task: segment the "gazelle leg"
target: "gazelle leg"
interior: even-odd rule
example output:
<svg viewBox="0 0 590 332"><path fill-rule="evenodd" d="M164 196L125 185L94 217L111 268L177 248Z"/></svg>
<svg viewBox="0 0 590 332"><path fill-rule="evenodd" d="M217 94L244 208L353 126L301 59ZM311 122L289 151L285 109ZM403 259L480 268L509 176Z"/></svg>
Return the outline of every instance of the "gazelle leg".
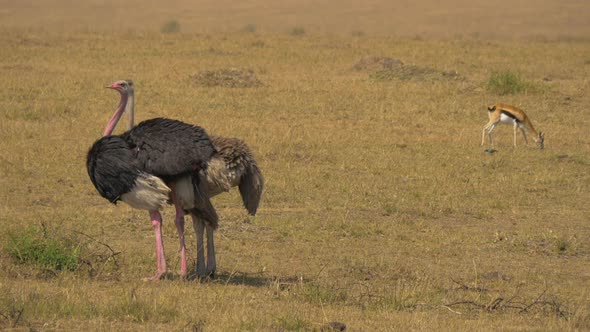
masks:
<svg viewBox="0 0 590 332"><path fill-rule="evenodd" d="M513 146L516 147L517 132L518 124L515 120L514 122L513 129Z"/></svg>
<svg viewBox="0 0 590 332"><path fill-rule="evenodd" d="M494 148L493 141L493 130L495 129L496 125L497 124L492 124L489 129L488 132L488 136L491 148L493 149Z"/></svg>
<svg viewBox="0 0 590 332"><path fill-rule="evenodd" d="M525 130L524 128L520 128L524 139L526 144L528 144L528 141Z"/></svg>
<svg viewBox="0 0 590 332"><path fill-rule="evenodd" d="M482 134L482 141L480 146L484 146L485 142L485 134L488 129L493 125L493 122L489 122L483 127Z"/></svg>

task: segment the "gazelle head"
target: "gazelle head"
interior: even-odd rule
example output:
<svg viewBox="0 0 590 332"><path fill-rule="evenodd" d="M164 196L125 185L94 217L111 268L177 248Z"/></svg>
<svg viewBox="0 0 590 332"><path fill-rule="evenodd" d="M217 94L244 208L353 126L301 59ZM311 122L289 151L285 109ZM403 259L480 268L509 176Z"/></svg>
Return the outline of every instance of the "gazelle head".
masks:
<svg viewBox="0 0 590 332"><path fill-rule="evenodd" d="M544 149L544 134L543 132L539 132L539 135L537 143L539 146L539 147L541 150Z"/></svg>

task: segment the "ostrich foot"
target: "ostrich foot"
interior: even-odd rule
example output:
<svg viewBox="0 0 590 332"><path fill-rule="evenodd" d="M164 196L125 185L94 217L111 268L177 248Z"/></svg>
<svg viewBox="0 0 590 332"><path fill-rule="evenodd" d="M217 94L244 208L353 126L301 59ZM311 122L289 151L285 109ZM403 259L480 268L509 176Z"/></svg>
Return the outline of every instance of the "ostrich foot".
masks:
<svg viewBox="0 0 590 332"><path fill-rule="evenodd" d="M207 275L207 269L205 264L203 260L198 260L196 264L195 275L196 278L199 279L205 278Z"/></svg>
<svg viewBox="0 0 590 332"><path fill-rule="evenodd" d="M211 280L215 279L215 271L212 271L204 273L205 272L200 273L196 273L196 271L187 276L187 280L195 281L204 281Z"/></svg>

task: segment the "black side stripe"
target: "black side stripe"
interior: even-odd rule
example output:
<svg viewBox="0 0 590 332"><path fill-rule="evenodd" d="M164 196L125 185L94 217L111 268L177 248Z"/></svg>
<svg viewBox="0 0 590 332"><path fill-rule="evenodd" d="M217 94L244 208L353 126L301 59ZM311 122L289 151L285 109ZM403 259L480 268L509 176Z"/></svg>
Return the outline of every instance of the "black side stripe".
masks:
<svg viewBox="0 0 590 332"><path fill-rule="evenodd" d="M504 110L501 110L501 113L517 121L518 122L522 122L517 118L516 117L516 116L509 112Z"/></svg>

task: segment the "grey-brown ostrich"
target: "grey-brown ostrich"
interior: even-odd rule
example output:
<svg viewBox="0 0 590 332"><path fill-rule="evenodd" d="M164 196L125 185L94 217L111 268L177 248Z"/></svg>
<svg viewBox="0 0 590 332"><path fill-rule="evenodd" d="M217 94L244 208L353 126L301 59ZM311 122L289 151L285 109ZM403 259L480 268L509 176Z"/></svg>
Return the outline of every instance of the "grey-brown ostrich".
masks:
<svg viewBox="0 0 590 332"><path fill-rule="evenodd" d="M242 139L211 136L211 140L216 150L212 157L208 162L208 168L199 172L200 180L204 185L205 195L210 198L224 192L228 192L232 187L238 187L244 206L250 215L254 216L258 208L264 185L264 179L248 146ZM214 232L216 225L199 215L191 214L197 238L196 274L198 278L209 276L213 277L216 269L216 263L214 243ZM205 229L207 234L207 259L205 264L203 237ZM181 239L181 252L185 252L184 241L184 235L180 227L178 232ZM189 187L185 186L188 194L192 192ZM181 267L186 266L186 262L181 262ZM181 260L185 260L185 256L181 255Z"/></svg>
<svg viewBox="0 0 590 332"><path fill-rule="evenodd" d="M101 195L113 203L122 200L135 208L149 210L156 233L157 273L152 279L161 279L167 271L163 244L162 221L159 211L167 203L174 203L176 210L175 224L179 234L181 261L181 276L187 276L186 249L184 235L184 214L191 214L197 238L197 252L196 273L198 277L213 276L216 268L213 234L218 225L218 216L208 199L237 185L245 207L251 215L255 214L260 201L264 181L259 169L247 145L241 140L235 138L209 137L202 128L177 121L161 118L144 121L134 127L134 89L132 81L119 80L108 87L121 93L121 100L115 113L109 121L103 137L96 142L88 153L87 166L91 180ZM124 112L128 112L128 131L121 135L110 136ZM207 230L207 261L205 264L203 236Z"/></svg>

